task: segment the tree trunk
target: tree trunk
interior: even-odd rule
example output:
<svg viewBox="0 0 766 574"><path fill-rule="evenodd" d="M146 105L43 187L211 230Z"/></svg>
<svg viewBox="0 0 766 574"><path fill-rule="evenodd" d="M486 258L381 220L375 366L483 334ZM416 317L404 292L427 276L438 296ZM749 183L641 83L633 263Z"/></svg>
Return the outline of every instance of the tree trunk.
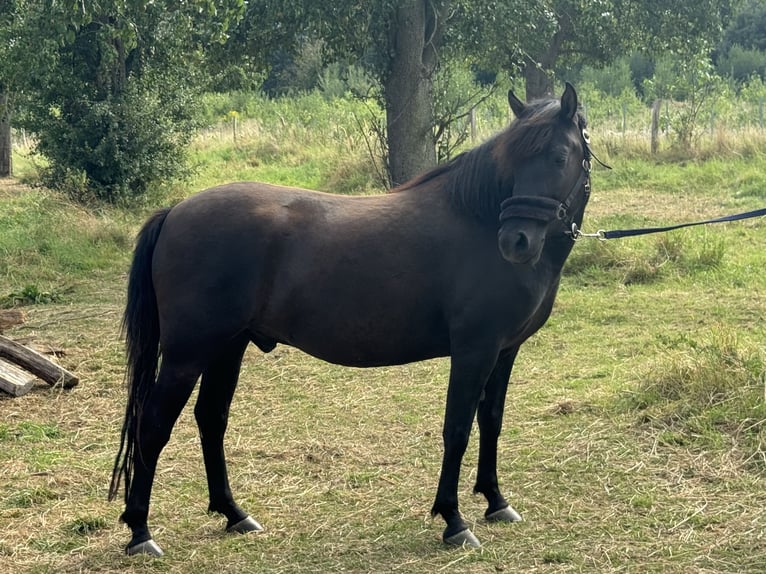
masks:
<svg viewBox="0 0 766 574"><path fill-rule="evenodd" d="M9 98L7 92L0 92L0 177L9 177L13 175L12 162L11 118L11 112Z"/></svg>
<svg viewBox="0 0 766 574"><path fill-rule="evenodd" d="M436 3L425 0L404 0L396 10L396 22L392 39L393 54L388 75L384 82L384 90L388 147L388 165L391 184L397 185L434 166L437 160L433 134L432 77L435 72L443 28L443 20L446 14L446 2Z"/></svg>
<svg viewBox="0 0 766 574"><path fill-rule="evenodd" d="M552 73L541 65L539 66L534 62L529 62L524 68L524 75L526 87L526 98L527 102L544 97L548 97L553 95L553 78Z"/></svg>
<svg viewBox="0 0 766 574"><path fill-rule="evenodd" d="M571 22L567 19L561 19L559 29L551 40L544 52L536 55L528 56L523 70L526 84L526 96L527 102L544 97L550 97L554 95L554 69L559 56L560 49L564 40L570 32Z"/></svg>

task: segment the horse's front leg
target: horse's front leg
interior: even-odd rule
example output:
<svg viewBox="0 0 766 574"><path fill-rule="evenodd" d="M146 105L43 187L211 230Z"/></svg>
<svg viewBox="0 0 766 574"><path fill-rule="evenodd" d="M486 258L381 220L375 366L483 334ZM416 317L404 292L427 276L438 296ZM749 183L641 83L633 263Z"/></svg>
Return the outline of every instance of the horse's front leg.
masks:
<svg viewBox="0 0 766 574"><path fill-rule="evenodd" d="M497 352L482 350L469 353L453 354L452 358L443 431L444 451L440 477L436 496L432 511L432 516L441 515L447 524L443 537L444 543L479 547L480 543L471 531L459 511L457 492L461 462L466 449L480 397L488 377L496 362Z"/></svg>
<svg viewBox="0 0 766 574"><path fill-rule="evenodd" d="M511 371L519 348L515 348L500 357L488 380L481 400L479 404L477 416L480 434L480 446L477 478L473 492L483 494L489 504L484 516L489 521L516 522L521 520L521 516L511 507L500 492L497 476L497 450L498 438L501 431L506 393Z"/></svg>

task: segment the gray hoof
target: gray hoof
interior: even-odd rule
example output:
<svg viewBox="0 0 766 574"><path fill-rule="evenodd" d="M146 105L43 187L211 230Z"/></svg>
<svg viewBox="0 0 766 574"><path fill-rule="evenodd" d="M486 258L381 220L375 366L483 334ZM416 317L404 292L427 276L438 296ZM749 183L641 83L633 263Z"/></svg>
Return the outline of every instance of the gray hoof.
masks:
<svg viewBox="0 0 766 574"><path fill-rule="evenodd" d="M235 524L227 528L227 532L243 534L250 532L260 532L265 529L256 521L252 517L248 516L236 524Z"/></svg>
<svg viewBox="0 0 766 574"><path fill-rule="evenodd" d="M481 544L477 537L472 533L470 529L466 529L449 537L444 537L444 542L449 545L460 546L466 546L472 548L477 548L481 547Z"/></svg>
<svg viewBox="0 0 766 574"><path fill-rule="evenodd" d="M487 522L518 522L522 521L521 515L511 507L508 506L485 516Z"/></svg>
<svg viewBox="0 0 766 574"><path fill-rule="evenodd" d="M160 557L164 554L162 550L152 538L148 540L126 548L126 554L130 556L142 554L156 557Z"/></svg>

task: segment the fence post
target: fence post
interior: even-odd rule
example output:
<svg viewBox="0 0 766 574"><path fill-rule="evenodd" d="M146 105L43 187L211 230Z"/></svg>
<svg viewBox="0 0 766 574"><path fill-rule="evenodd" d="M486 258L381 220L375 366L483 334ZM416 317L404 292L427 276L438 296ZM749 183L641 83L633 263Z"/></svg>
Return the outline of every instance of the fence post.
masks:
<svg viewBox="0 0 766 574"><path fill-rule="evenodd" d="M477 137L477 127L476 112L475 107L471 107L469 115L470 123L470 128L471 142L475 144Z"/></svg>
<svg viewBox="0 0 766 574"><path fill-rule="evenodd" d="M623 102L622 105L622 130L623 136L625 136L627 125L627 104Z"/></svg>
<svg viewBox="0 0 766 574"><path fill-rule="evenodd" d="M759 125L761 130L765 129L764 128L764 97L762 96L759 100Z"/></svg>
<svg viewBox="0 0 766 574"><path fill-rule="evenodd" d="M652 109L651 132L651 151L652 155L656 154L658 150L659 119L661 106L661 100L658 99L653 102Z"/></svg>

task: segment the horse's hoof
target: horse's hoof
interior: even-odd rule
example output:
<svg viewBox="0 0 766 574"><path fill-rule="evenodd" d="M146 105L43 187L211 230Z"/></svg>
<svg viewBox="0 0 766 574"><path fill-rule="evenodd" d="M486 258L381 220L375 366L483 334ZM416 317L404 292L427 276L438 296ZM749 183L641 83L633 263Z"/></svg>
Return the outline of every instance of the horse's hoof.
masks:
<svg viewBox="0 0 766 574"><path fill-rule="evenodd" d="M466 529L451 536L444 538L444 542L449 545L460 546L466 546L472 548L477 548L481 547L481 544L477 537L472 533L470 529Z"/></svg>
<svg viewBox="0 0 766 574"><path fill-rule="evenodd" d="M506 506L506 507L485 515L486 520L489 522L509 522L509 523L522 521L521 515L510 506Z"/></svg>
<svg viewBox="0 0 766 574"><path fill-rule="evenodd" d="M251 517L247 516L247 517L237 523L232 525L227 528L227 532L243 534L250 532L262 532L264 529L260 524Z"/></svg>
<svg viewBox="0 0 766 574"><path fill-rule="evenodd" d="M164 553L157 543L152 539L151 539L126 547L126 554L130 556L141 554L157 557L161 557Z"/></svg>

